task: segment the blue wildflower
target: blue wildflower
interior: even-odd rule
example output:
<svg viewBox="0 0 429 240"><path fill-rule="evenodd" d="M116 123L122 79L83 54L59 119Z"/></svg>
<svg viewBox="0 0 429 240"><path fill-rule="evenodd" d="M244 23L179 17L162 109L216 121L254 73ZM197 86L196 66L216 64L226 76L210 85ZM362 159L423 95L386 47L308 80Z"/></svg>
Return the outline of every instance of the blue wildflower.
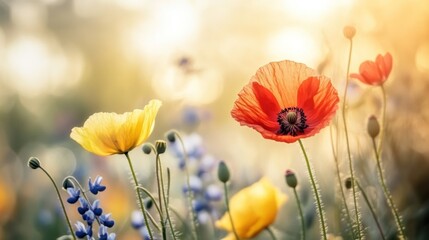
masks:
<svg viewBox="0 0 429 240"><path fill-rule="evenodd" d="M219 186L215 185L216 184L212 184L208 186L207 187L205 193L205 198L209 201L218 201L222 199L223 195L223 193Z"/></svg>
<svg viewBox="0 0 429 240"><path fill-rule="evenodd" d="M93 211L91 210L89 210L85 212L82 216L83 220L84 220L88 223L87 224L91 226L94 221L96 217Z"/></svg>
<svg viewBox="0 0 429 240"><path fill-rule="evenodd" d="M85 226L82 222L78 221L77 222L75 225L77 229L77 231L75 231L76 236L79 238L84 238L85 236L92 237L92 228L91 226L85 227Z"/></svg>
<svg viewBox="0 0 429 240"><path fill-rule="evenodd" d="M89 190L95 195L97 195L99 191L100 192L104 191L106 188L106 187L101 185L102 178L101 176L97 176L93 184L90 177L89 180Z"/></svg>
<svg viewBox="0 0 429 240"><path fill-rule="evenodd" d="M73 204L77 202L79 200L80 196L80 190L75 188L67 188L67 192L70 196L67 200L68 203Z"/></svg>
<svg viewBox="0 0 429 240"><path fill-rule="evenodd" d="M141 212L136 210L132 212L131 219L131 223L133 227L134 228L138 230L143 240L151 240L148 230L146 224L145 226L144 218Z"/></svg>
<svg viewBox="0 0 429 240"><path fill-rule="evenodd" d="M200 178L196 177L198 176L191 175L189 178L189 180L190 190L195 193L199 193L201 192L203 188L203 184ZM188 187L186 186L187 185L183 186L183 191L185 194L188 190Z"/></svg>
<svg viewBox="0 0 429 240"><path fill-rule="evenodd" d="M77 209L80 214L82 215L86 213L90 208L88 203L85 199L81 198L79 198L80 205L81 206L77 208L79 209Z"/></svg>
<svg viewBox="0 0 429 240"><path fill-rule="evenodd" d="M107 229L107 227L102 225L101 225L99 229L98 235L99 239L100 240L114 240L116 239L116 235L117 234L113 233L108 234Z"/></svg>
<svg viewBox="0 0 429 240"><path fill-rule="evenodd" d="M110 219L111 214L104 214L99 217L100 224L102 224L107 227L109 228L113 227L114 223L114 221Z"/></svg>
<svg viewBox="0 0 429 240"><path fill-rule="evenodd" d="M100 204L98 199L94 201L91 207L91 209L94 213L96 216L100 216L101 215L103 211L102 208L99 207Z"/></svg>

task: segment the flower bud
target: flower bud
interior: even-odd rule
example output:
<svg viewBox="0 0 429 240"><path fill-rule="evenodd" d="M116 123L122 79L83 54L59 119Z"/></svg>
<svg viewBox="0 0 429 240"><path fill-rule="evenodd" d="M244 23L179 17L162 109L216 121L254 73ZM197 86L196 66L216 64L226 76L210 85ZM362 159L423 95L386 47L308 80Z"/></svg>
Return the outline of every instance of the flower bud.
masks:
<svg viewBox="0 0 429 240"><path fill-rule="evenodd" d="M144 201L145 209L147 210L151 209L152 205L153 207L153 203L152 199L148 198L147 197Z"/></svg>
<svg viewBox="0 0 429 240"><path fill-rule="evenodd" d="M147 143L142 146L142 151L146 154L150 154L152 152L152 148L150 144L151 143Z"/></svg>
<svg viewBox="0 0 429 240"><path fill-rule="evenodd" d="M171 131L167 132L166 136L168 140L168 141L172 143L176 141L176 137L175 134L176 134L174 130L169 130Z"/></svg>
<svg viewBox="0 0 429 240"><path fill-rule="evenodd" d="M66 190L69 188L75 188L75 186L73 182L72 182L68 177L64 179L62 185L63 189Z"/></svg>
<svg viewBox="0 0 429 240"><path fill-rule="evenodd" d="M219 165L218 166L218 178L221 182L225 183L229 181L230 177L230 173L228 168L224 161L220 161Z"/></svg>
<svg viewBox="0 0 429 240"><path fill-rule="evenodd" d="M347 177L349 178L346 178L345 182L345 186L347 189L351 189L352 187L352 181L351 177Z"/></svg>
<svg viewBox="0 0 429 240"><path fill-rule="evenodd" d="M40 162L38 158L34 157L30 157L30 159L28 161L28 166L33 169L36 169L40 167Z"/></svg>
<svg viewBox="0 0 429 240"><path fill-rule="evenodd" d="M356 29L352 26L345 26L343 29L343 33L346 38L351 40L355 35L356 33Z"/></svg>
<svg viewBox="0 0 429 240"><path fill-rule="evenodd" d="M373 138L377 137L380 132L380 126L377 119L377 118L373 115L369 117L367 127L367 131L369 135Z"/></svg>
<svg viewBox="0 0 429 240"><path fill-rule="evenodd" d="M285 178L286 182L289 187L294 188L297 186L298 182L295 174L292 170L288 169L287 171L286 169Z"/></svg>
<svg viewBox="0 0 429 240"><path fill-rule="evenodd" d="M161 140L157 140L155 143L155 147L157 151L158 154L161 154L165 152L166 150L167 145L165 141Z"/></svg>

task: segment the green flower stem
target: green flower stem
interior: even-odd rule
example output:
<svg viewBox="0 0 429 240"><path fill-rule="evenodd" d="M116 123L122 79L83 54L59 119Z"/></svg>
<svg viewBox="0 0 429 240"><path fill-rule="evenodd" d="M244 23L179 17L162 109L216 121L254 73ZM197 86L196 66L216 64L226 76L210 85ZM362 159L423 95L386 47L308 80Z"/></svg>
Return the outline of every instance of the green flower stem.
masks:
<svg viewBox="0 0 429 240"><path fill-rule="evenodd" d="M165 208L166 220L168 221L171 232L172 235L174 240L176 239L175 233L170 216L169 212L168 201L165 192L164 183L163 178L161 161L158 152L156 155L157 166L159 167L157 173L157 179L159 173L159 178L161 189L160 187L159 192L162 192L162 196ZM168 172L168 184L171 184L169 178L170 180L169 170ZM163 227L165 228L165 223L162 224L164 225ZM169 185L168 186L168 192L169 190ZM162 210L162 205L161 207L161 212ZM161 199L160 202L161 204Z"/></svg>
<svg viewBox="0 0 429 240"><path fill-rule="evenodd" d="M381 156L382 148L382 144L384 139L384 135L386 127L386 93L385 89L383 85L380 86L382 93L382 106L381 127L379 136L380 136L377 149L378 155Z"/></svg>
<svg viewBox="0 0 429 240"><path fill-rule="evenodd" d="M358 208L357 197L356 192L354 172L352 160L351 155L349 139L348 132L346 117L346 109L347 91L349 83L349 75L353 42L351 38L350 40L350 45L348 57L348 61L346 75L346 83L344 91L343 99L342 112L342 116L344 127L345 133L345 137L347 149L347 153L349 162L350 175L352 182L352 190L354 206L356 221L355 225L357 229L356 230L358 239L362 239L361 228L361 223L360 216Z"/></svg>
<svg viewBox="0 0 429 240"><path fill-rule="evenodd" d="M91 204L91 202L87 196L84 189L83 188L79 182L75 177L71 176L68 176L64 179L67 180L65 179L70 179L77 184L78 187L82 193L83 196L90 206ZM98 217L96 216L95 218L98 224L100 225L100 223Z"/></svg>
<svg viewBox="0 0 429 240"><path fill-rule="evenodd" d="M156 200L150 192L145 188L141 186L137 186L136 189L137 193L139 191L143 191L152 201L152 202L155 206L157 210L158 214L161 214L160 208L157 202L156 201Z"/></svg>
<svg viewBox="0 0 429 240"><path fill-rule="evenodd" d="M300 146L304 156L309 176L312 185L313 193L317 204L319 219L320 217L320 226L322 235L324 240L327 240L327 227L325 221L325 213L322 207L322 200L320 196L320 191L316 182L315 178L313 174L313 170L307 155L304 147L301 140L298 140Z"/></svg>
<svg viewBox="0 0 429 240"><path fill-rule="evenodd" d="M391 195L389 190L388 189L386 184L380 157L378 153L376 145L375 140L376 139L372 138L373 147L377 163L377 166L380 184L382 185L383 190L389 206L394 216L395 220L399 233L399 239L407 239L405 235L405 229L401 220L401 218L394 203Z"/></svg>
<svg viewBox="0 0 429 240"><path fill-rule="evenodd" d="M277 238L276 238L274 233L270 227L269 226L264 229L269 233L270 237L274 240L277 240Z"/></svg>
<svg viewBox="0 0 429 240"><path fill-rule="evenodd" d="M293 190L295 197L299 212L300 216L301 224L301 239L304 240L306 239L305 222L305 221L301 205L301 202L297 193L296 188L293 188Z"/></svg>
<svg viewBox="0 0 429 240"><path fill-rule="evenodd" d="M198 239L197 230L196 216L193 207L193 193L190 186L190 178L189 171L188 167L189 161L186 150L183 140L178 132L174 130L174 133L179 140L183 150L183 154L185 162L186 183L187 185L187 196L190 214L191 214L192 222L192 231L193 239Z"/></svg>
<svg viewBox="0 0 429 240"><path fill-rule="evenodd" d="M72 236L74 240L76 240L76 237L72 227L67 213L61 196L58 188L55 182L48 172L41 166L38 167L49 177L49 178L54 186L55 189L62 207L64 214L66 218L66 221L70 230Z"/></svg>
<svg viewBox="0 0 429 240"><path fill-rule="evenodd" d="M240 239L236 231L232 216L230 209L228 193L228 191L227 187L226 182L223 183L224 187L225 198L225 202L227 209L227 210L231 224L232 229L236 240L240 240Z"/></svg>
<svg viewBox="0 0 429 240"><path fill-rule="evenodd" d="M332 124L330 127L330 133L331 145L334 159L336 168L336 172L339 185L342 199L344 205L347 218L350 225L351 226L353 226L352 222L353 223L350 213L347 203L345 195L345 193L341 177L340 172L338 157L337 153L338 145L337 146L336 144L337 148L335 149L333 141ZM353 239L355 239L355 235L352 229L352 233ZM338 144L338 138L338 134L337 136L336 143Z"/></svg>
<svg viewBox="0 0 429 240"><path fill-rule="evenodd" d="M140 191L137 192L139 202L144 219L146 225L148 230L149 235L151 239L154 239L153 236L148 220L148 218L142 198ZM135 185L135 187L139 187L139 185L134 169L130 158L128 152L124 153L128 161L129 165L133 178Z"/></svg>
<svg viewBox="0 0 429 240"><path fill-rule="evenodd" d="M161 167L161 165L158 153L157 155L156 153L156 175L158 191L158 197L160 212L160 216L159 214L162 232L162 238L165 240L166 240L166 230L164 218L163 204L162 202L163 198L162 196L163 190Z"/></svg>
<svg viewBox="0 0 429 240"><path fill-rule="evenodd" d="M370 210L374 220L376 223L378 229L380 233L382 239L384 240L386 239L383 233L381 226L379 222L376 214L365 192L357 180L356 182L356 186L358 187L362 194L367 205Z"/></svg>

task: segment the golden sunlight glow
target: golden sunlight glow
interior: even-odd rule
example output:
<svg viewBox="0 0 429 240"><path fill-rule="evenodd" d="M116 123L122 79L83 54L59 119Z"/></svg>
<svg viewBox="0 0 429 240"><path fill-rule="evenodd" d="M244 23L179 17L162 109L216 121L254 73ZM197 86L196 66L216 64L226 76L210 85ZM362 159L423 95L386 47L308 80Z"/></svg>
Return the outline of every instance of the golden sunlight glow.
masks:
<svg viewBox="0 0 429 240"><path fill-rule="evenodd" d="M193 6L186 2L157 5L150 14L132 27L126 35L126 46L130 45L133 51L137 50L142 55L149 57L158 57L190 44L190 40L196 33L198 26L197 16Z"/></svg>
<svg viewBox="0 0 429 240"><path fill-rule="evenodd" d="M64 52L53 42L43 38L38 38L31 36L21 36L12 42L6 50L6 63L8 67L7 83L19 93L28 97L32 97L47 92L61 94L64 87L74 85L80 77L83 68L80 56L72 53L73 56L65 56Z"/></svg>
<svg viewBox="0 0 429 240"><path fill-rule="evenodd" d="M211 103L219 97L223 89L223 79L217 71L213 69L196 69L187 71L177 66L171 66L169 67L161 68L158 74L156 74L152 80L152 85L154 90L161 99L167 101L174 101L178 100L188 104L197 105L201 105Z"/></svg>
<svg viewBox="0 0 429 240"><path fill-rule="evenodd" d="M302 0L298 1L294 0L284 0L284 6L287 13L296 18L302 20L312 22L319 21L321 17L327 16L329 13L333 12L336 8L350 5L354 0Z"/></svg>
<svg viewBox="0 0 429 240"><path fill-rule="evenodd" d="M416 66L419 71L423 73L429 73L429 43L424 43L426 44L423 44L418 48L415 56L415 60Z"/></svg>
<svg viewBox="0 0 429 240"><path fill-rule="evenodd" d="M323 55L322 54L323 47L320 42L321 36L316 36L306 31L301 28L287 28L271 37L267 44L267 52L269 57L274 61L286 59L292 59L297 62L301 62L313 67L315 67L317 63L319 63Z"/></svg>

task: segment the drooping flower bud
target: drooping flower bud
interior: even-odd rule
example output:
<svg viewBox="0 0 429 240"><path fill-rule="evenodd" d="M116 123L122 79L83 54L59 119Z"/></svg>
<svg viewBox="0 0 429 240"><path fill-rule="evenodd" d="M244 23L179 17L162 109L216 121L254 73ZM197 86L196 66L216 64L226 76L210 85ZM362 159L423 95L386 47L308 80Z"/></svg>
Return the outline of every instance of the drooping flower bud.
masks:
<svg viewBox="0 0 429 240"><path fill-rule="evenodd" d="M377 119L377 118L373 115L369 117L367 127L367 131L369 135L373 138L377 137L380 132L380 126Z"/></svg>
<svg viewBox="0 0 429 240"><path fill-rule="evenodd" d="M347 179L346 177L345 184L346 189L351 189L352 187L352 181L351 177L348 177Z"/></svg>
<svg viewBox="0 0 429 240"><path fill-rule="evenodd" d="M30 157L30 159L28 161L28 166L33 169L36 169L40 167L40 162L38 158L34 157Z"/></svg>
<svg viewBox="0 0 429 240"><path fill-rule="evenodd" d="M230 177L230 173L228 168L224 161L220 161L219 165L218 166L218 178L221 182L225 183L229 181Z"/></svg>
<svg viewBox="0 0 429 240"><path fill-rule="evenodd" d="M161 140L157 140L155 143L155 147L157 151L158 154L161 154L165 152L166 150L167 145L165 141Z"/></svg>
<svg viewBox="0 0 429 240"><path fill-rule="evenodd" d="M298 182L295 174L292 170L288 169L287 171L286 169L285 178L286 182L289 187L294 188L297 186Z"/></svg>
<svg viewBox="0 0 429 240"><path fill-rule="evenodd" d="M142 147L142 151L146 154L150 154L152 152L152 148L150 144L151 143L145 143Z"/></svg>
<svg viewBox="0 0 429 240"><path fill-rule="evenodd" d="M168 140L168 141L172 143L176 141L175 131L173 130L169 130L171 131L167 132L166 136Z"/></svg>
<svg viewBox="0 0 429 240"><path fill-rule="evenodd" d="M63 180L62 186L64 190L67 190L69 188L75 188L75 186L73 182L67 177Z"/></svg>
<svg viewBox="0 0 429 240"><path fill-rule="evenodd" d="M351 26L345 26L343 29L343 33L346 38L351 40L355 35L356 34L356 30L355 27Z"/></svg>

